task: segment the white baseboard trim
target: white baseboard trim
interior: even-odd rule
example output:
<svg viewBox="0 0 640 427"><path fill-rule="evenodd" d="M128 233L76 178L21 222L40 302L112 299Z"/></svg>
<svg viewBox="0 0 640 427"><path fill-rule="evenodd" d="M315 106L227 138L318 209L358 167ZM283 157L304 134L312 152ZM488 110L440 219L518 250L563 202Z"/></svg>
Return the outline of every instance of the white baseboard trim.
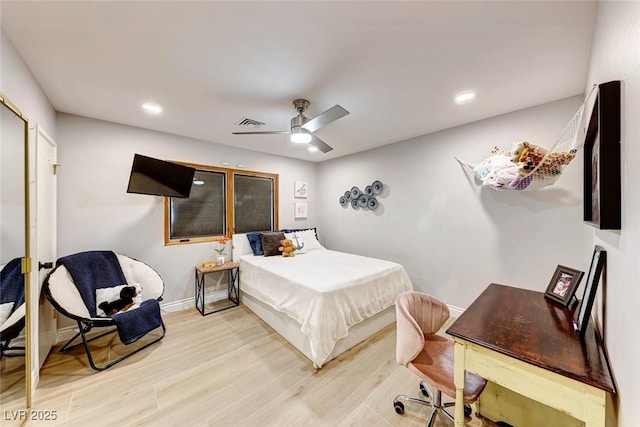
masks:
<svg viewBox="0 0 640 427"><path fill-rule="evenodd" d="M160 305L161 311L164 313L176 312L184 310L190 308L194 308L195 306L194 298L182 299L184 300L175 301Z"/></svg>
<svg viewBox="0 0 640 427"><path fill-rule="evenodd" d="M172 312L176 312L191 308L195 308L195 301L193 297L191 298L185 299L164 304L161 304L161 311L167 313ZM226 299L228 295L228 291L225 286L225 289L205 294L205 304L213 302L224 299Z"/></svg>
<svg viewBox="0 0 640 427"><path fill-rule="evenodd" d="M464 309L454 306L448 305L447 306L449 309L451 318L452 317L458 318L464 311Z"/></svg>

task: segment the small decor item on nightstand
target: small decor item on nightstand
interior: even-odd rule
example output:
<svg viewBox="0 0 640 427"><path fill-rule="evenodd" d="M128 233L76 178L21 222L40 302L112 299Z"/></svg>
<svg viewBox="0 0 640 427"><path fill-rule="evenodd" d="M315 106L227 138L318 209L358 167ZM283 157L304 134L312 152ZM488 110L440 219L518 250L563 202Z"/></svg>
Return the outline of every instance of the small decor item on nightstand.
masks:
<svg viewBox="0 0 640 427"><path fill-rule="evenodd" d="M216 242L216 246L214 249L217 253L218 255L216 259L216 265L218 266L223 265L226 261L226 254L227 244L230 240L230 238L224 235L221 239Z"/></svg>
<svg viewBox="0 0 640 427"><path fill-rule="evenodd" d="M585 336L586 331L589 321L599 281L606 264L606 251L601 247L596 245L593 253L590 267L585 286L584 294L579 306L574 313L574 328L579 332L581 337Z"/></svg>
<svg viewBox="0 0 640 427"><path fill-rule="evenodd" d="M564 306L569 306L584 273L583 272L560 265L558 265L545 293L545 297L563 305Z"/></svg>

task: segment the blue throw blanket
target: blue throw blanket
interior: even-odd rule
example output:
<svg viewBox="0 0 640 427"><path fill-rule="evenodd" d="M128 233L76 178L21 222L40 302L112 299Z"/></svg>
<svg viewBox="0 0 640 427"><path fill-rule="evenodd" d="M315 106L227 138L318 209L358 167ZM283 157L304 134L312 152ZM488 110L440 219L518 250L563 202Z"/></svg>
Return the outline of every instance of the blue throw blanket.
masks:
<svg viewBox="0 0 640 427"><path fill-rule="evenodd" d="M64 265L69 272L92 318L97 316L95 290L99 288L107 288L127 284L126 280L115 253L111 251L87 251L66 256L58 259L56 265Z"/></svg>
<svg viewBox="0 0 640 427"><path fill-rule="evenodd" d="M156 300L146 300L141 303L140 307L132 310L116 313L112 318L116 324L120 340L125 344L130 344L141 338L146 334L162 325L159 302Z"/></svg>
<svg viewBox="0 0 640 427"><path fill-rule="evenodd" d="M21 258L15 258L5 265L0 274L0 303L7 303L14 302L12 313L25 302L25 289L24 276L21 269Z"/></svg>

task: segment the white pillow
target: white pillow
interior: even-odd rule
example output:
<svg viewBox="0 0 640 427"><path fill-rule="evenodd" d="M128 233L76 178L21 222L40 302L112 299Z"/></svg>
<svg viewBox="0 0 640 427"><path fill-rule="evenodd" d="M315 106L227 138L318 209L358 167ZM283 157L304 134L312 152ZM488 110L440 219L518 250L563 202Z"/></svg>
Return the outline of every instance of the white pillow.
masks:
<svg viewBox="0 0 640 427"><path fill-rule="evenodd" d="M317 239L315 233L314 229L309 229L307 230L299 231L295 233L301 241L301 244L304 243L304 251L310 251L320 249L324 249L324 248Z"/></svg>
<svg viewBox="0 0 640 427"><path fill-rule="evenodd" d="M4 324L4 323L9 317L14 304L13 302L9 302L1 304L0 305L0 325Z"/></svg>
<svg viewBox="0 0 640 427"><path fill-rule="evenodd" d="M108 288L100 288L96 289L96 312L100 317L100 315L104 316L106 314L98 306L103 302L110 302L120 298L120 293L122 289L127 286L136 286L137 296L133 299L135 303L139 304L142 300L142 286L138 283L134 283L132 284L126 284Z"/></svg>
<svg viewBox="0 0 640 427"><path fill-rule="evenodd" d="M315 233L316 232L313 229L307 230L301 232L303 239L305 242L305 246L307 250L311 250L324 249L324 248L317 239Z"/></svg>
<svg viewBox="0 0 640 427"><path fill-rule="evenodd" d="M285 239L288 239L292 241L294 246L298 245L302 246L304 242L303 238L300 236L299 232L295 232L291 233L284 233ZM293 253L297 254L303 254L307 252L306 244L304 248L298 249Z"/></svg>

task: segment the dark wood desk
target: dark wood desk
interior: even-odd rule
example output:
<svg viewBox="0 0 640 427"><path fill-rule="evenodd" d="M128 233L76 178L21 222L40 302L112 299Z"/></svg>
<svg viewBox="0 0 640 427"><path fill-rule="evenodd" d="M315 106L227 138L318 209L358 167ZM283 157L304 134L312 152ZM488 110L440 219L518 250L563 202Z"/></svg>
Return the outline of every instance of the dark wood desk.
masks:
<svg viewBox="0 0 640 427"><path fill-rule="evenodd" d="M495 284L491 284L451 326L447 331L455 341L456 425L464 426L462 391L466 371L470 371L498 384L539 402L557 409L585 422L586 427L604 426L607 393L616 393L615 387L601 339L591 321L583 341L573 329L571 311L544 298L544 293Z"/></svg>

